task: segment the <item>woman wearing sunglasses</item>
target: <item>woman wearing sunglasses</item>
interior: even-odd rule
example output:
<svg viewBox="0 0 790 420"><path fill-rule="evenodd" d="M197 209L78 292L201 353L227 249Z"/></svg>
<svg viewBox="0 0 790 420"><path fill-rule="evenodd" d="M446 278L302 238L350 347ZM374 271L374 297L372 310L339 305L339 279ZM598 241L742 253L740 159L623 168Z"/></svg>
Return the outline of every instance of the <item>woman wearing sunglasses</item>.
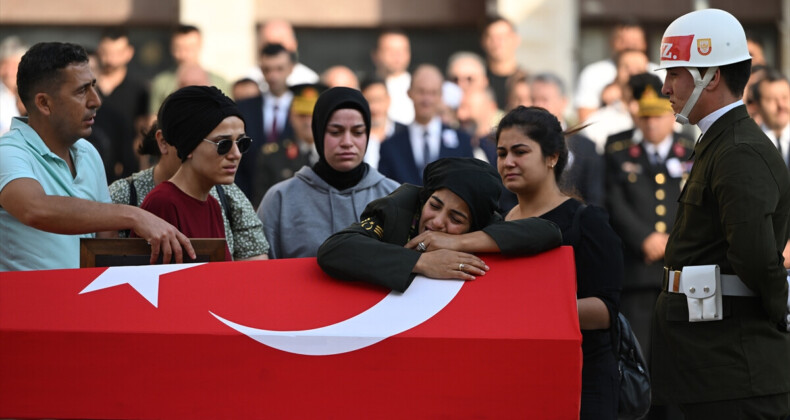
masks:
<svg viewBox="0 0 790 420"><path fill-rule="evenodd" d="M209 194L214 186L232 184L242 155L251 146L251 139L245 135L245 123L234 102L215 87L197 86L187 86L169 95L159 110L158 119L162 137L175 148L181 164L170 179L159 184L144 197L141 207L157 215L177 227L182 233L191 238L226 238L220 203ZM232 260L230 250L226 245L226 260Z"/></svg>
<svg viewBox="0 0 790 420"><path fill-rule="evenodd" d="M386 177L363 161L371 129L369 104L359 90L342 87L336 87L323 92L316 102L312 119L312 129L319 160L312 167L304 166L291 178L276 184L266 192L258 209L258 215L263 222L265 234L271 245L270 258L282 258L315 257L319 247L327 237L358 220L365 207L370 201L387 195L398 187L398 183Z"/></svg>

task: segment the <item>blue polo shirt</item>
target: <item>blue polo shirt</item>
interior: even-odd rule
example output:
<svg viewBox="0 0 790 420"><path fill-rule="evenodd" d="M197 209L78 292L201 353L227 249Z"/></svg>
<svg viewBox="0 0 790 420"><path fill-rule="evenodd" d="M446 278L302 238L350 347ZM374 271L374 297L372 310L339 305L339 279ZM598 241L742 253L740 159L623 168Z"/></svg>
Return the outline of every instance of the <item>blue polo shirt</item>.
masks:
<svg viewBox="0 0 790 420"><path fill-rule="evenodd" d="M110 202L109 191L102 161L96 149L88 141L81 139L74 143L69 149L76 171L76 177L72 176L67 163L51 151L37 133L27 123L27 118L13 118L10 131L0 138L0 192L11 181L22 178L31 178L38 182L48 195L68 196L106 203ZM95 237L94 233L78 235L63 235L46 232L25 225L0 207L0 271L79 268L79 238L84 237Z"/></svg>

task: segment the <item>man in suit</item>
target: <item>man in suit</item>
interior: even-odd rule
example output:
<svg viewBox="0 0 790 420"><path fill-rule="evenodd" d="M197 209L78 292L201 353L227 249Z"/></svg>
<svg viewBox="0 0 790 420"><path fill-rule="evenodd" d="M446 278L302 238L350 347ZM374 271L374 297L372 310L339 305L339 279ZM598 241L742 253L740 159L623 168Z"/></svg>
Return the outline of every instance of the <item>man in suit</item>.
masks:
<svg viewBox="0 0 790 420"><path fill-rule="evenodd" d="M442 124L440 116L443 78L439 69L432 65L419 65L413 74L408 94L414 104L415 118L413 123L401 129L396 129L391 138L381 144L379 167L379 171L386 176L401 183L422 184L422 175L424 167L429 163L443 157L474 157L469 135Z"/></svg>
<svg viewBox="0 0 790 420"><path fill-rule="evenodd" d="M254 141L252 151L245 156L239 166L236 178L236 183L252 202L258 204L254 199L254 185L256 174L260 168L258 161L259 156L274 145L280 146L281 140L292 136L292 129L288 116L293 94L288 88L287 79L293 69L295 62L294 54L279 44L268 44L261 49L260 66L270 90L261 96L238 102L238 107L245 120L247 133Z"/></svg>
<svg viewBox="0 0 790 420"><path fill-rule="evenodd" d="M587 203L602 206L604 198L603 190L604 180L603 160L596 152L594 143L584 135L574 134L567 138L567 142L569 150L568 163L560 181L560 187L570 193L577 194ZM564 116L568 101L564 83L557 75L550 73L543 73L535 76L532 80L530 88L533 105L544 108L557 117L564 129L567 129Z"/></svg>
<svg viewBox="0 0 790 420"><path fill-rule="evenodd" d="M315 147L311 124L315 104L319 96L327 87L319 84L301 84L289 87L293 94L289 115L289 121L292 128L291 135L278 142L267 142L262 147L257 149L255 178L252 186L253 196L251 201L257 209L267 190L277 183L290 178L305 165L311 166L317 162L319 157Z"/></svg>
<svg viewBox="0 0 790 420"><path fill-rule="evenodd" d="M674 131L674 116L668 97L659 94L662 86L661 80L653 74L645 73L632 77L630 84L634 98L638 104L638 111L635 123L637 128L629 130L630 136L609 142L605 153L606 205L612 225L624 243L625 280L621 294L620 311L628 318L646 357L649 361L651 316L652 310L660 293L666 243L677 211L677 201L691 165L689 158L692 152L694 141Z"/></svg>
<svg viewBox="0 0 790 420"><path fill-rule="evenodd" d="M776 148L749 116L741 98L750 73L751 60L742 26L735 17L722 10L707 9L689 13L675 20L665 31L661 48L661 64L668 72L662 91L668 96L679 121L698 125L703 133L694 148L694 165L679 198L679 209L665 250L665 286L657 301L653 318L652 374L654 399L658 404L677 403L688 419L784 418L790 414L790 333L787 326L788 306L788 281L781 257L790 229L790 175ZM695 298L721 291L721 305ZM721 276L714 276L713 265L717 265Z"/></svg>

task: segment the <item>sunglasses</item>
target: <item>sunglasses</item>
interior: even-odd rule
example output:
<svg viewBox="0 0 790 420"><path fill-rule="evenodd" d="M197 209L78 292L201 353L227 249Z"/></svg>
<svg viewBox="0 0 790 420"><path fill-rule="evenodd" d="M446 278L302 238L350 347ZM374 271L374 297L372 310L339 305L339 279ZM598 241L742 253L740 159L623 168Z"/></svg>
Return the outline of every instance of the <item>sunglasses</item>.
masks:
<svg viewBox="0 0 790 420"><path fill-rule="evenodd" d="M216 146L218 155L224 155L230 152L232 148L234 142L235 142L239 150L242 154L246 152L250 148L252 140L250 137L244 136L236 140L224 139L218 141L214 141L207 139L202 140L208 142Z"/></svg>

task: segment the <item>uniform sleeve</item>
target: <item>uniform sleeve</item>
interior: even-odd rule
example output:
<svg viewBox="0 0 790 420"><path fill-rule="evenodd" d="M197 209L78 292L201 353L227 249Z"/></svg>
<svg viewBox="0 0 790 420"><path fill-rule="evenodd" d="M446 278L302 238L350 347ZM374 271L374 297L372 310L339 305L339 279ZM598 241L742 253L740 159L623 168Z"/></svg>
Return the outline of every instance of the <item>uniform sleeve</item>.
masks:
<svg viewBox="0 0 790 420"><path fill-rule="evenodd" d="M501 221L493 223L484 228L483 232L492 237L503 255L516 256L537 254L560 246L562 242L562 235L560 229L553 222L543 219L533 217L511 221Z"/></svg>
<svg viewBox="0 0 790 420"><path fill-rule="evenodd" d="M620 293L624 277L622 246L619 238L609 225L607 221L608 217L603 209L590 205L581 215L581 239L574 249L577 268L577 298L596 297L602 300L607 307L612 325L616 321L619 308Z"/></svg>
<svg viewBox="0 0 790 420"><path fill-rule="evenodd" d="M223 185L228 201L229 209L231 214L227 215L234 244L234 260L244 259L268 253L269 249L269 245L264 234L262 222L257 216L251 204L242 191L235 184Z"/></svg>
<svg viewBox="0 0 790 420"><path fill-rule="evenodd" d="M627 247L638 255L642 255L642 242L653 232L653 228L642 220L642 218L634 209L632 204L627 199L623 189L624 182L628 182L624 175L616 158L608 152L605 156L606 166L606 183L607 187L606 206L611 216L611 222L616 231L621 233L621 237Z"/></svg>
<svg viewBox="0 0 790 420"><path fill-rule="evenodd" d="M401 292L405 291L416 276L412 271L420 256L419 252L403 247L406 238L403 234L404 226L407 231L413 217L413 211L393 206L389 196L369 204L361 216L362 220L331 236L320 246L317 256L318 265L330 276L343 280L368 282Z"/></svg>
<svg viewBox="0 0 790 420"><path fill-rule="evenodd" d="M762 156L751 145L741 144L730 151L721 154L717 163L713 170L711 186L713 194L719 202L719 216L726 240L729 245L726 256L734 271L747 286L758 293L771 322L779 324L787 311L787 273L782 266L781 257L783 249L777 245L775 227L773 223L774 213L782 193L778 183Z"/></svg>

